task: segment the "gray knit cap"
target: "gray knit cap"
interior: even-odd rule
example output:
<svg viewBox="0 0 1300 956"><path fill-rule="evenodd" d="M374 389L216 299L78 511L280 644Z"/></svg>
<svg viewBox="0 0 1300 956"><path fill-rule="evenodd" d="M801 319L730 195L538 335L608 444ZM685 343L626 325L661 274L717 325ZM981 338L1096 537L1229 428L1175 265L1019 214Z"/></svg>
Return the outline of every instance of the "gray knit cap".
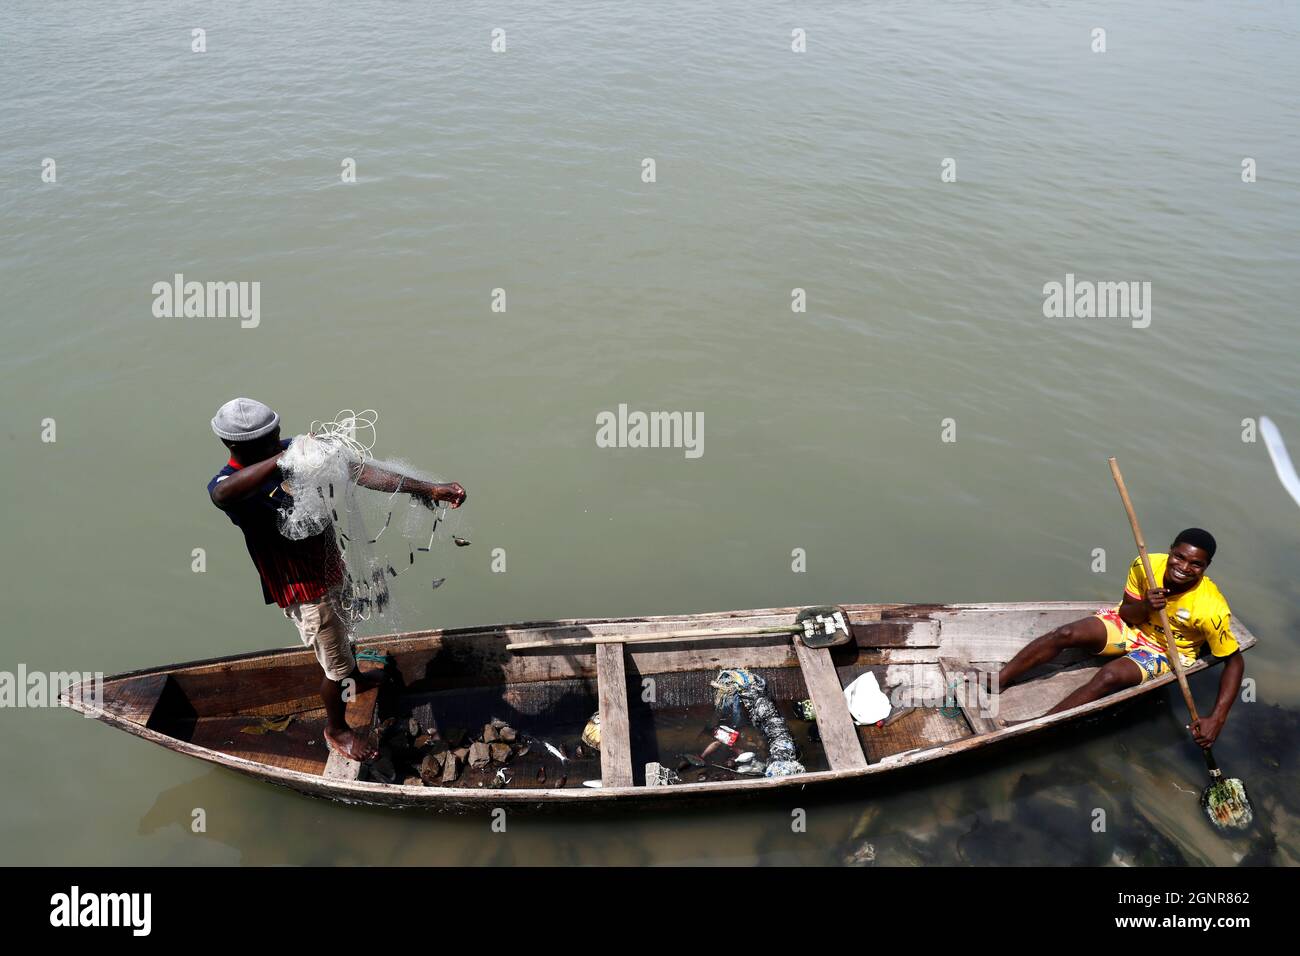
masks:
<svg viewBox="0 0 1300 956"><path fill-rule="evenodd" d="M232 400L221 406L211 421L212 429L217 436L228 441L241 442L254 440L272 432L280 423L280 416L264 403L243 397Z"/></svg>

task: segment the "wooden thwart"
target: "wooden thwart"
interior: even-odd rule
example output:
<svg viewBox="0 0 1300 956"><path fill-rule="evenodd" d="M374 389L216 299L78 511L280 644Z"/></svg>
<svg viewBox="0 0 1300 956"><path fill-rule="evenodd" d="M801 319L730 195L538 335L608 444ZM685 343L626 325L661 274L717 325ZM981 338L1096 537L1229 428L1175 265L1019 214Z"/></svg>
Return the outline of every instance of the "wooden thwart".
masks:
<svg viewBox="0 0 1300 956"><path fill-rule="evenodd" d="M816 713L817 726L832 770L864 769L867 765L829 650L825 648L814 649L806 647L800 637L793 641L808 692Z"/></svg>
<svg viewBox="0 0 1300 956"><path fill-rule="evenodd" d="M346 705L345 718L350 729L355 732L366 733L373 732L376 726L380 685L376 685L360 692L354 700ZM322 775L332 780L358 780L362 764L331 748L328 759ZM358 664L359 669L366 673L383 669L384 665L376 661L363 661Z"/></svg>
<svg viewBox="0 0 1300 956"><path fill-rule="evenodd" d="M971 685L969 679L970 665L947 657L939 657L939 667L946 687L951 687L956 683L954 690L957 703L975 735L995 733L1005 726L1004 722L980 714L977 688Z"/></svg>
<svg viewBox="0 0 1300 956"><path fill-rule="evenodd" d="M601 736L600 749L603 787L624 787L633 785L624 647L620 644L599 644L596 649L598 692Z"/></svg>

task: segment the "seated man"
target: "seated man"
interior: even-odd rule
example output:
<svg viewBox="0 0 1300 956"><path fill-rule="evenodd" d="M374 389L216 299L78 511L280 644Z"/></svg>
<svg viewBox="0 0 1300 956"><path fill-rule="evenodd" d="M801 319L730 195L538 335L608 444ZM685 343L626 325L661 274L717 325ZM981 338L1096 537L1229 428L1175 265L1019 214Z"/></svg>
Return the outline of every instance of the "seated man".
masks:
<svg viewBox="0 0 1300 956"><path fill-rule="evenodd" d="M1205 530L1193 528L1182 531L1175 539L1168 554L1149 554L1153 574L1161 586L1147 581L1140 557L1131 564L1121 605L1060 627L1031 641L1000 670L998 688L1006 688L1027 671L1049 661L1067 648L1080 648L1089 652L1116 658L1098 669L1088 683L1074 691L1047 713L1055 714L1163 675L1170 670L1157 611L1165 607L1183 665L1193 664L1206 644L1216 657L1226 658L1215 707L1192 728L1196 742L1206 749L1214 744L1240 687L1244 671L1242 656L1230 628L1230 610L1220 590L1205 574L1217 547L1214 537Z"/></svg>

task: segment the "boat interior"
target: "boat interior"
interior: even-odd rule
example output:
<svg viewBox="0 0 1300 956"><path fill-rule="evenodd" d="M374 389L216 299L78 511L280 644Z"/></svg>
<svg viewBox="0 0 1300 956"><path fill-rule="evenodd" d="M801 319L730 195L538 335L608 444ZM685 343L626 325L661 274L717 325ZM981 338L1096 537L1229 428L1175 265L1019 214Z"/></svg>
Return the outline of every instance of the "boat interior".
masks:
<svg viewBox="0 0 1300 956"><path fill-rule="evenodd" d="M495 721L515 734L507 759L478 767L463 765L454 775L417 780L420 749L397 743L389 759L363 765L331 750L324 741L319 667L309 650L289 649L144 671L107 680L102 711L124 729L141 730L166 747L171 742L255 763L269 772L292 771L333 780L444 788L560 789L658 786L662 778L647 779L647 765L672 769L681 785L746 779L722 761L741 752L762 752L765 742L757 728L742 726L735 744L702 767L683 760L704 751L719 725L713 682L722 669L742 668L765 679L767 693L786 722L806 771L858 771L969 738L999 733L1007 723L1035 719L1090 678L1101 659L1080 654L1064 655L1001 693L991 714L981 681L1034 637L1094 611L1092 603L940 605L841 605L851 625L851 641L815 650L786 635L576 645L511 651L508 643L626 637L699 629L790 626L800 607L647 618L562 621L403 634L363 640L364 657L387 655L388 662L364 661L363 669L387 667L391 680L348 703L348 724L386 737L414 721L425 738L461 750ZM844 701L843 688L869 671L893 705L888 717L874 724L856 726ZM601 714L601 750L580 744L584 727L595 712ZM799 701L811 701L817 720L799 719Z"/></svg>

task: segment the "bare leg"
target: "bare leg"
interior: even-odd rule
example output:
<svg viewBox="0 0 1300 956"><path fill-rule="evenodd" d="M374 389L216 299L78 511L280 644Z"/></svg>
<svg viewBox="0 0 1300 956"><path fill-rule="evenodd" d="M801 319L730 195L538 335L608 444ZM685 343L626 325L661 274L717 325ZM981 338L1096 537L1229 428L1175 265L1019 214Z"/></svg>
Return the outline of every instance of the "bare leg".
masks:
<svg viewBox="0 0 1300 956"><path fill-rule="evenodd" d="M1031 669L1046 663L1068 648L1081 648L1092 653L1099 653L1106 646L1107 636L1105 624L1094 615L1062 626L1033 640L1018 652L999 672L996 690L1004 689Z"/></svg>
<svg viewBox="0 0 1300 956"><path fill-rule="evenodd" d="M378 750L368 735L363 735L353 732L346 723L341 681L335 681L325 676L322 681L320 694L327 716L326 737L334 747L354 760L363 761L374 759L378 754ZM359 678L359 672L354 671L353 678Z"/></svg>
<svg viewBox="0 0 1300 956"><path fill-rule="evenodd" d="M1117 691L1136 685L1141 682L1142 671L1138 664L1126 657L1120 657L1099 668L1088 683L1074 691L1049 711L1047 715L1054 714L1092 702Z"/></svg>

